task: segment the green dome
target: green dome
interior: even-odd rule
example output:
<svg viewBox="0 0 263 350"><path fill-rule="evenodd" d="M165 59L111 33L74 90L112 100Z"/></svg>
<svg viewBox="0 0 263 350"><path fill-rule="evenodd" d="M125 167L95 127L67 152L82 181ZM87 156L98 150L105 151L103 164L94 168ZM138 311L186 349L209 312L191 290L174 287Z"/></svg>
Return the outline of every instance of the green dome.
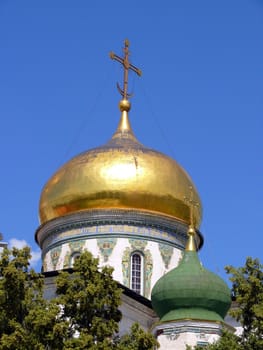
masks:
<svg viewBox="0 0 263 350"><path fill-rule="evenodd" d="M197 253L194 251L185 251L182 261L177 268L173 269L157 281L152 291L152 304L155 311L162 321L172 321L182 319L194 319L212 321L223 321L231 303L231 296L229 288L223 280L215 274L205 269L200 263Z"/></svg>

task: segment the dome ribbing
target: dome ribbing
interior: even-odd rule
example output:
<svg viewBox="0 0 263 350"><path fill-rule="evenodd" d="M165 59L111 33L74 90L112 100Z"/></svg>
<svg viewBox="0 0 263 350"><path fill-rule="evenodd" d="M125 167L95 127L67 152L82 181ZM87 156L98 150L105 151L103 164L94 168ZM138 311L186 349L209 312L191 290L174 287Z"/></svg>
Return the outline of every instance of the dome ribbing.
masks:
<svg viewBox="0 0 263 350"><path fill-rule="evenodd" d="M160 318L162 322L169 321L173 321L181 319L193 319L211 321L223 321L231 303L231 297L229 288L223 280L215 274L207 270L201 265L196 251L185 251L184 256L178 267L169 272L157 281L152 291L152 301L153 307Z"/></svg>
<svg viewBox="0 0 263 350"><path fill-rule="evenodd" d="M200 204L200 199L191 179L175 160L159 152L144 146L137 140L131 128L128 116L129 102L121 101L120 106L121 112L121 119L116 131L110 140L103 146L92 149L73 158L58 170L45 185L41 195L39 211L40 223L44 223L52 219L79 211L93 209L136 209L144 211L148 211L171 216L187 224L190 224L190 204L185 203L185 198L189 193L189 187L193 188L193 199ZM199 226L202 214L201 204L194 212L194 222Z"/></svg>

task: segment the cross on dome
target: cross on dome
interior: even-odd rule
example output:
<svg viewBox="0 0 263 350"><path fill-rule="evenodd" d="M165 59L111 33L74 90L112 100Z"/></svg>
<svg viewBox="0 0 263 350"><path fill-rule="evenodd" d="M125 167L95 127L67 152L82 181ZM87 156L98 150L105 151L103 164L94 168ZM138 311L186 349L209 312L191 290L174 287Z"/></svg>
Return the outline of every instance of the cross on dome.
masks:
<svg viewBox="0 0 263 350"><path fill-rule="evenodd" d="M193 187L191 186L189 186L189 190L190 194L189 197L184 196L184 201L189 204L190 208L190 226L193 228L195 228L194 218L193 213L194 209L200 206L200 203L198 201L194 201L193 196Z"/></svg>
<svg viewBox="0 0 263 350"><path fill-rule="evenodd" d="M142 74L141 70L135 66L130 63L129 58L130 53L129 50L129 41L126 39L124 42L124 49L123 47L124 56L123 58L119 56L112 52L110 52L110 58L115 60L122 64L124 68L124 76L123 89L121 89L119 84L117 82L117 86L118 90L123 97L124 100L126 100L133 95L128 93L128 74L129 70L130 70L134 71L137 75L141 76Z"/></svg>

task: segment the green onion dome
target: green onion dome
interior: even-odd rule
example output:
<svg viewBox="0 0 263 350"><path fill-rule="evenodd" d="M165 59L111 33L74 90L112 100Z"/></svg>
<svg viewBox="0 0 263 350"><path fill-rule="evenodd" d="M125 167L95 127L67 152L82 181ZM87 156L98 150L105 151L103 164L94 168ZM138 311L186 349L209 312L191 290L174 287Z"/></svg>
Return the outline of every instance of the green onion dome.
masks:
<svg viewBox="0 0 263 350"><path fill-rule="evenodd" d="M169 272L157 281L152 291L152 304L155 311L160 318L161 322L173 321L183 319L201 320L210 321L222 321L231 305L231 294L229 289L225 282L220 277L204 268L200 262L196 251L185 251L184 256L178 267Z"/></svg>

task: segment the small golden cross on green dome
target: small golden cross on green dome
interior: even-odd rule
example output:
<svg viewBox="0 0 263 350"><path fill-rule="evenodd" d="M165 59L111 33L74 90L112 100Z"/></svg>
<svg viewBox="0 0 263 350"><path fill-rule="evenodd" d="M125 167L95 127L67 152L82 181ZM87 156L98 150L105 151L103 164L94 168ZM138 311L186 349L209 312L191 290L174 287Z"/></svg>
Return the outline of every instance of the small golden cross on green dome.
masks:
<svg viewBox="0 0 263 350"><path fill-rule="evenodd" d="M190 208L190 226L193 228L195 228L194 218L193 213L194 209L200 206L200 203L198 201L194 201L193 196L193 188L194 187L190 186L189 187L190 196L188 197L185 196L184 199L185 202L189 204Z"/></svg>
<svg viewBox="0 0 263 350"><path fill-rule="evenodd" d="M124 100L128 100L127 99L132 96L128 92L128 74L129 70L130 70L134 71L137 75L141 76L142 74L141 70L136 67L130 63L129 58L130 53L129 50L129 41L126 39L124 43L124 49L123 47L124 57L119 57L119 56L112 52L110 52L110 58L115 60L122 64L124 68L124 77L123 88L122 90L117 82L117 86L118 90L123 97Z"/></svg>

